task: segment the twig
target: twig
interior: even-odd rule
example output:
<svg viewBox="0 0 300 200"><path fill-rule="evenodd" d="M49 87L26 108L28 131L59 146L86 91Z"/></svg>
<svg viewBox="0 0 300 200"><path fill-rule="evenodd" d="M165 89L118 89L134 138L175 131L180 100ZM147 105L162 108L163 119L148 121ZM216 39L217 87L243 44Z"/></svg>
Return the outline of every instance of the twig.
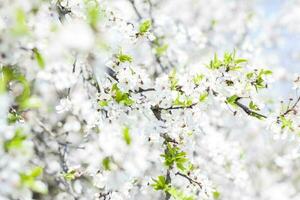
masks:
<svg viewBox="0 0 300 200"><path fill-rule="evenodd" d="M253 111L246 106L241 103L237 101L234 103L239 107L246 113L251 116L262 118L266 118L265 119L268 117L264 115L257 112Z"/></svg>
<svg viewBox="0 0 300 200"><path fill-rule="evenodd" d="M160 110L170 110L185 109L190 109L194 107L194 106L198 104L196 103L194 103L189 106L183 107L185 106L175 106L177 107L172 106L165 108L163 108L159 107Z"/></svg>
<svg viewBox="0 0 300 200"><path fill-rule="evenodd" d="M142 18L142 16L138 10L135 4L135 0L128 0L131 4L139 20L143 19Z"/></svg>
<svg viewBox="0 0 300 200"><path fill-rule="evenodd" d="M199 186L200 190L201 189L203 188L202 183L199 182L193 179L187 175L180 172L178 172L174 175L178 175L187 179L191 184L195 184Z"/></svg>
<svg viewBox="0 0 300 200"><path fill-rule="evenodd" d="M295 109L297 105L300 101L300 96L299 96L292 106L287 109L281 116L284 116L295 110Z"/></svg>
<svg viewBox="0 0 300 200"><path fill-rule="evenodd" d="M63 168L64 173L67 173L68 171L68 167L66 161L67 145L67 143L61 144L59 142L59 156L61 164L62 170Z"/></svg>
<svg viewBox="0 0 300 200"><path fill-rule="evenodd" d="M77 58L76 56L74 62L72 66L73 66L72 71L73 75L75 72L76 66ZM71 87L69 88L67 94L68 92L68 96L69 96L71 91Z"/></svg>

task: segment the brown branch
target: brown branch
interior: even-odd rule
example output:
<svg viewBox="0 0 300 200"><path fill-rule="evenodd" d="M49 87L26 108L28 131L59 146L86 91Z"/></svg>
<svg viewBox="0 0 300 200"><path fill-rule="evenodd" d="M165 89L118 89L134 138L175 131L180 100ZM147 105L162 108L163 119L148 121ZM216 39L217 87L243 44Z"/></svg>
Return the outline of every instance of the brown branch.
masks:
<svg viewBox="0 0 300 200"><path fill-rule="evenodd" d="M281 116L284 116L295 110L295 109L297 105L300 101L300 96L299 96L292 106L287 109Z"/></svg>
<svg viewBox="0 0 300 200"><path fill-rule="evenodd" d="M187 175L180 172L178 172L174 175L178 175L187 179L191 184L195 184L199 186L200 189L204 188L203 187L202 183L199 182L193 179Z"/></svg>
<svg viewBox="0 0 300 200"><path fill-rule="evenodd" d="M60 22L63 23L64 19L65 21L65 16L70 13L71 13L71 9L68 8L61 5L60 1L57 1L56 6L57 14L58 12Z"/></svg>
<svg viewBox="0 0 300 200"><path fill-rule="evenodd" d="M189 106L179 106L173 107L175 106L171 106L167 108L165 108L159 107L160 110L170 110L185 109L191 109L192 108L196 105L198 104L196 103L194 103Z"/></svg>
<svg viewBox="0 0 300 200"><path fill-rule="evenodd" d="M142 16L138 10L135 4L135 0L128 0L131 4L139 20L143 19L142 18Z"/></svg>
<svg viewBox="0 0 300 200"><path fill-rule="evenodd" d="M72 68L72 72L74 75L76 68L77 56L76 58L75 56L75 59L72 66L73 66ZM67 94L68 92L68 96L69 96L71 91L71 87L69 88Z"/></svg>
<svg viewBox="0 0 300 200"><path fill-rule="evenodd" d="M266 118L265 119L268 117L264 115L257 112L253 111L246 106L241 103L237 101L234 103L239 107L247 114L251 116L262 118Z"/></svg>
<svg viewBox="0 0 300 200"><path fill-rule="evenodd" d="M165 141L164 140L165 144L167 143L171 143L178 144L178 142L174 139L170 137L167 133L162 133L161 132L160 137L162 137Z"/></svg>
<svg viewBox="0 0 300 200"><path fill-rule="evenodd" d="M106 71L108 75L118 82L119 81L117 77L117 73L112 69L110 67L106 67Z"/></svg>

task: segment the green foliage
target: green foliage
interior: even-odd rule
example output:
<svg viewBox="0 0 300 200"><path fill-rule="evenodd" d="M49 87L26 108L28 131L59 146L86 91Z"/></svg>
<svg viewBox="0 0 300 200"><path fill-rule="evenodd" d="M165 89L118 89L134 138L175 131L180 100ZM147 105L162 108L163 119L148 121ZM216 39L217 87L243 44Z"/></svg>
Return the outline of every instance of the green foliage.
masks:
<svg viewBox="0 0 300 200"><path fill-rule="evenodd" d="M164 43L163 38L164 37L156 37L153 41L153 43L152 41L154 52L155 50L155 55L159 57L165 54L169 46L168 44Z"/></svg>
<svg viewBox="0 0 300 200"><path fill-rule="evenodd" d="M27 25L26 19L26 15L24 10L22 8L18 8L16 11L15 16L15 23L11 31L12 31L12 34L16 36L20 36L25 35L29 33L29 29Z"/></svg>
<svg viewBox="0 0 300 200"><path fill-rule="evenodd" d="M104 107L108 106L108 101L104 100L100 100L99 102L98 100L98 103L100 107Z"/></svg>
<svg viewBox="0 0 300 200"><path fill-rule="evenodd" d="M166 53L164 52L166 52L168 48L168 44L162 44L164 45L157 46L155 49L155 51L156 55L161 56L164 54Z"/></svg>
<svg viewBox="0 0 300 200"><path fill-rule="evenodd" d="M27 138L27 136L23 133L22 129L17 129L15 132L15 133L14 137L9 140L5 141L4 143L4 147L5 151L9 151L13 149L18 149L22 147L23 143Z"/></svg>
<svg viewBox="0 0 300 200"><path fill-rule="evenodd" d="M174 187L170 187L167 192L176 200L194 200L196 199L192 196L187 195L183 192Z"/></svg>
<svg viewBox="0 0 300 200"><path fill-rule="evenodd" d="M41 100L37 97L32 96L28 98L27 98L20 104L20 108L24 110L27 109L35 109L39 108L42 104Z"/></svg>
<svg viewBox="0 0 300 200"><path fill-rule="evenodd" d="M226 99L226 103L230 104L232 106L236 106L236 101L237 101L239 97L237 95L233 95L231 96Z"/></svg>
<svg viewBox="0 0 300 200"><path fill-rule="evenodd" d="M215 19L212 19L210 22L212 28L214 28L218 23L219 22Z"/></svg>
<svg viewBox="0 0 300 200"><path fill-rule="evenodd" d="M28 81L26 80L25 76L21 75L23 74L16 74L18 73L14 74L13 80L18 82L22 84L23 88L23 90L22 94L16 97L17 102L22 105L30 96L31 92L30 85Z"/></svg>
<svg viewBox="0 0 300 200"><path fill-rule="evenodd" d="M114 84L113 85L111 90L114 96L113 97L116 102L122 104L126 106L130 106L133 105L134 101L130 98L129 94L125 92L122 92L118 87L116 83Z"/></svg>
<svg viewBox="0 0 300 200"><path fill-rule="evenodd" d="M217 200L218 199L219 199L221 194L219 193L221 192L215 191L213 193L213 198Z"/></svg>
<svg viewBox="0 0 300 200"><path fill-rule="evenodd" d="M22 119L21 115L17 113L8 113L7 119L7 123L10 124L16 123L18 121Z"/></svg>
<svg viewBox="0 0 300 200"><path fill-rule="evenodd" d="M186 170L186 166L185 165L187 164L188 160L186 156L186 153L180 150L178 147L174 146L173 146L169 143L168 142L167 147L165 153L161 155L164 159L164 163L168 168L172 168L174 164L179 170L184 171Z"/></svg>
<svg viewBox="0 0 300 200"><path fill-rule="evenodd" d="M36 97L31 96L31 93L30 84L25 77L25 76L18 72L11 66L4 66L6 67L2 67L0 77L0 93L6 92L10 82L13 81L20 83L22 85L23 89L22 93L19 96L15 97L16 102L19 104L19 108L22 110L40 107L41 103L39 99Z"/></svg>
<svg viewBox="0 0 300 200"><path fill-rule="evenodd" d="M101 18L101 10L100 10L98 1L94 0L85 0L86 6L86 8L87 20L91 27L95 30L97 29L97 25L99 21Z"/></svg>
<svg viewBox="0 0 300 200"><path fill-rule="evenodd" d="M75 179L76 179L76 170L74 169L69 169L68 172L62 174L65 180L66 179L67 181L71 181Z"/></svg>
<svg viewBox="0 0 300 200"><path fill-rule="evenodd" d="M250 72L246 74L247 79L249 79L251 84L252 85L254 86L256 90L266 88L267 86L266 82L265 84L265 78L264 80L265 76L267 76L272 75L272 71L270 70L261 69L261 70L257 71L259 70L255 70L252 72Z"/></svg>
<svg viewBox="0 0 300 200"><path fill-rule="evenodd" d="M259 76L266 75L264 76L271 75L274 73L270 70L261 69L259 72Z"/></svg>
<svg viewBox="0 0 300 200"><path fill-rule="evenodd" d="M203 102L206 101L207 98L209 94L208 92L203 92L205 93L200 94L199 98L199 102Z"/></svg>
<svg viewBox="0 0 300 200"><path fill-rule="evenodd" d="M110 171L111 169L111 158L109 157L105 157L102 161L102 165L104 169L105 170Z"/></svg>
<svg viewBox="0 0 300 200"><path fill-rule="evenodd" d="M176 71L174 68L169 75L168 79L169 77L170 86L171 90L176 90L178 85L178 80L176 76Z"/></svg>
<svg viewBox="0 0 300 200"><path fill-rule="evenodd" d="M261 69L258 74L254 83L254 85L256 88L257 89L266 88L267 86L264 79L262 78L265 76L271 75L272 73L272 71L268 70Z"/></svg>
<svg viewBox="0 0 300 200"><path fill-rule="evenodd" d="M139 32L142 36L143 35L150 30L152 24L151 20L146 20L142 22L139 27Z"/></svg>
<svg viewBox="0 0 300 200"><path fill-rule="evenodd" d="M250 79L254 76L254 73L252 72L250 72L246 74L246 76L249 80Z"/></svg>
<svg viewBox="0 0 300 200"><path fill-rule="evenodd" d="M27 187L33 191L38 193L45 194L48 192L47 186L42 182L36 179L43 173L43 168L41 167L35 167L30 171L26 173L20 173L20 177L21 185Z"/></svg>
<svg viewBox="0 0 300 200"><path fill-rule="evenodd" d="M45 62L43 57L40 52L39 52L37 48L34 48L33 50L34 58L35 58L37 62L39 67L42 69L46 68L45 67Z"/></svg>
<svg viewBox="0 0 300 200"><path fill-rule="evenodd" d="M123 130L123 138L127 145L130 145L132 141L130 133L129 127L124 127Z"/></svg>
<svg viewBox="0 0 300 200"><path fill-rule="evenodd" d="M184 95L180 95L179 92L176 98L172 103L173 106L186 107L188 107L192 105L193 103L193 102L192 98Z"/></svg>
<svg viewBox="0 0 300 200"><path fill-rule="evenodd" d="M196 199L192 196L189 196L185 194L181 191L174 187L169 184L164 176L158 176L158 178L153 180L154 182L154 183L150 185L155 189L153 190L160 190L164 191L164 192L169 194L176 200L192 200Z"/></svg>
<svg viewBox="0 0 300 200"><path fill-rule="evenodd" d="M133 59L130 55L123 54L121 51L117 56L118 61L122 63L128 62L131 63Z"/></svg>
<svg viewBox="0 0 300 200"><path fill-rule="evenodd" d="M196 85L200 85L201 81L203 80L205 76L202 74L198 74L194 76L193 79L193 83Z"/></svg>
<svg viewBox="0 0 300 200"><path fill-rule="evenodd" d="M249 106L250 109L255 111L259 111L260 110L258 106L252 101L250 101Z"/></svg>
<svg viewBox="0 0 300 200"><path fill-rule="evenodd" d="M243 58L237 58L239 59L235 59L234 62L236 64L238 64L248 62L248 60Z"/></svg>
<svg viewBox="0 0 300 200"><path fill-rule="evenodd" d="M11 67L5 66L3 68L2 66L0 73L1 71L0 78L0 93L2 93L6 92L8 84L12 79L13 81L14 75L14 73Z"/></svg>
<svg viewBox="0 0 300 200"><path fill-rule="evenodd" d="M291 119L287 119L285 116L281 115L280 117L281 125L281 129L288 129L292 131L293 129L293 121Z"/></svg>
<svg viewBox="0 0 300 200"><path fill-rule="evenodd" d="M217 54L215 52L213 60L211 60L209 66L208 64L208 68L213 69L219 69L222 65L222 63L218 58Z"/></svg>
<svg viewBox="0 0 300 200"><path fill-rule="evenodd" d="M231 71L233 71L241 69L242 67L237 64L239 64L247 62L247 60L242 58L236 58L236 53L235 51L232 53L225 52L223 58L224 59L219 59L217 54L215 52L214 57L210 62L209 65L207 65L208 68L214 70L222 68L225 68L226 70L226 72Z"/></svg>
<svg viewBox="0 0 300 200"><path fill-rule="evenodd" d="M154 178L153 182L154 180L154 183L150 185L155 189L153 190L161 190L166 191L168 190L170 186L167 182L165 177L163 176L157 176L159 177L155 180Z"/></svg>

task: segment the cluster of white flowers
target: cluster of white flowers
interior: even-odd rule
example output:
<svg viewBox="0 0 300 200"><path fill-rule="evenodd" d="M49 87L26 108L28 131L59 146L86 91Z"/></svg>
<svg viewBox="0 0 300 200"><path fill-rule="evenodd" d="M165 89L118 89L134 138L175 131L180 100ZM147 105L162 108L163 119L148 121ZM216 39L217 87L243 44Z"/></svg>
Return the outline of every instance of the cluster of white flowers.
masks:
<svg viewBox="0 0 300 200"><path fill-rule="evenodd" d="M243 1L147 0L5 0L0 3L0 199L91 200L161 199L188 200L250 200L254 199L269 200L295 200L300 198L299 150L300 138L300 77L279 67L284 63L281 56L273 54L270 48L282 50L286 34L295 35L300 31L291 25L299 20L296 8L300 9L299 1L285 3L281 20L270 20L258 6L260 1ZM284 91L287 84L291 88L281 96L293 95L279 100L278 91ZM285 25L290 28L283 31ZM300 73L299 66L295 71Z"/></svg>

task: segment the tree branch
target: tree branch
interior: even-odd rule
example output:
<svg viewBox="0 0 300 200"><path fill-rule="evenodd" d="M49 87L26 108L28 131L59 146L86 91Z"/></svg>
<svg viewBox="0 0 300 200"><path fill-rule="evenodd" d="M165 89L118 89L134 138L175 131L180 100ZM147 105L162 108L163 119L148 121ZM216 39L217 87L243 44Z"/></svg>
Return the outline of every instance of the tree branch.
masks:
<svg viewBox="0 0 300 200"><path fill-rule="evenodd" d="M174 175L178 175L187 179L191 184L195 184L199 186L200 189L204 188L203 187L202 183L199 182L193 179L187 175L180 172L178 172Z"/></svg>
<svg viewBox="0 0 300 200"><path fill-rule="evenodd" d="M295 110L295 109L297 105L300 101L300 96L299 96L292 106L287 109L281 116L284 116Z"/></svg>
<svg viewBox="0 0 300 200"><path fill-rule="evenodd" d="M266 118L265 119L268 117L264 115L257 112L253 111L246 106L241 103L237 101L234 103L239 107L246 113L251 116L262 118Z"/></svg>

